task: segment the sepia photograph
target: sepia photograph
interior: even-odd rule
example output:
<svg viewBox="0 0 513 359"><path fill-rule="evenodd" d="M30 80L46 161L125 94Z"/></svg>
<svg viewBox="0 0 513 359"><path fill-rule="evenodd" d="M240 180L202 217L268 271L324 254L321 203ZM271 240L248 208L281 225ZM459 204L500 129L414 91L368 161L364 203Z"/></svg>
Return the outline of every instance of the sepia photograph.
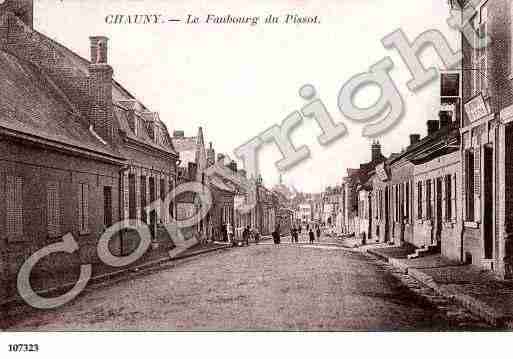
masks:
<svg viewBox="0 0 513 359"><path fill-rule="evenodd" d="M347 341L359 332L362 346L390 333L410 335L424 344L427 334L509 334L513 329L513 2L509 0L260 0L87 0L0 0L0 321L1 357L27 352L56 353L40 334L67 343L66 335L83 335L74 340L101 340L124 333L125 350L129 350L134 334L145 340L161 334L213 335L212 341L251 333L271 341L284 334L295 334L298 341L324 334L337 334Z"/></svg>

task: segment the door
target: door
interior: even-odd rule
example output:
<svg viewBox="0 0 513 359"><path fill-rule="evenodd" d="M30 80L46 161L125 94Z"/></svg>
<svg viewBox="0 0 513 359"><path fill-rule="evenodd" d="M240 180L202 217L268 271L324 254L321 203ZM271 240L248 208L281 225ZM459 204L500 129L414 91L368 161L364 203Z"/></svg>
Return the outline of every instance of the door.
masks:
<svg viewBox="0 0 513 359"><path fill-rule="evenodd" d="M494 235L494 227L493 223L494 213L493 186L493 149L489 144L484 147L484 189L483 193L484 199L483 228L484 244L484 249L485 259L493 259Z"/></svg>

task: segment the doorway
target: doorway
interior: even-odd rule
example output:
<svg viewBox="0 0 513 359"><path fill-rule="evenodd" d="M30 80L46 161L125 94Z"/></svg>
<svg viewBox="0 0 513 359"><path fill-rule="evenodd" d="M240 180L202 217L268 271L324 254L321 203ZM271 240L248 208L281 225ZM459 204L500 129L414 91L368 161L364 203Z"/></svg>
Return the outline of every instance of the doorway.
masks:
<svg viewBox="0 0 513 359"><path fill-rule="evenodd" d="M493 184L493 149L491 145L486 145L483 147L484 153L484 160L483 173L484 177L483 198L484 202L483 225L484 249L485 259L493 259L494 233L494 228L493 221L494 215Z"/></svg>

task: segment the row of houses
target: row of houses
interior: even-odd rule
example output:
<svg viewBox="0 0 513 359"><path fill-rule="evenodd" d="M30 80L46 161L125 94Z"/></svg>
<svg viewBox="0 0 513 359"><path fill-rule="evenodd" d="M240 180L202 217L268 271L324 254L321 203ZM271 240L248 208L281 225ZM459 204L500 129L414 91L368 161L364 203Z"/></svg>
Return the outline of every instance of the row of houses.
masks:
<svg viewBox="0 0 513 359"><path fill-rule="evenodd" d="M193 193L183 193L168 202L163 200L180 184L194 181L207 185L213 196L213 205L205 217L188 232L197 232L205 239L222 239L222 227L228 225L235 228L247 225L259 229L262 234L272 233L286 207L276 193L265 188L260 180L254 187L243 171L237 169L235 161L226 165L221 154L216 158L212 143L206 148L201 127L195 137L186 138L182 131L175 131L172 136L157 112L151 110L113 78L114 70L109 61L109 38L102 36L89 37L90 56L87 60L61 44L39 32L33 26L34 9L32 0L5 0L0 5L0 301L15 294L17 273L27 258L42 248L61 241L64 235L71 234L80 247L75 253L55 253L39 261L33 272L34 276L56 276L60 273L79 269L81 264L93 264L99 262L97 251L98 240L107 228L120 221L128 221L134 225L143 222L151 229L152 249L167 249L175 246L163 227L174 219L182 220L192 216L203 205ZM139 237L130 231L120 231L109 244L113 254L122 256L132 252L138 245ZM234 205L242 199L257 201L249 214L239 214ZM147 207L160 199L160 206ZM222 171L228 171L228 176L222 176ZM212 166L220 170L209 171Z"/></svg>
<svg viewBox="0 0 513 359"><path fill-rule="evenodd" d="M342 182L341 211L341 232L348 234L353 233L368 242L387 242L395 245L410 244L417 248L413 256L435 252L454 260L475 265L497 273L500 277L511 278L513 255L513 165L513 76L513 4L506 0L492 0L477 2L453 0L450 5L472 13L471 23L482 36L484 28L493 41L484 50L473 46L462 36L461 41L463 60L460 68L441 75L440 110L437 117L427 122L427 136L411 135L406 149L384 158L379 142L373 142L371 149L371 161L348 171Z"/></svg>

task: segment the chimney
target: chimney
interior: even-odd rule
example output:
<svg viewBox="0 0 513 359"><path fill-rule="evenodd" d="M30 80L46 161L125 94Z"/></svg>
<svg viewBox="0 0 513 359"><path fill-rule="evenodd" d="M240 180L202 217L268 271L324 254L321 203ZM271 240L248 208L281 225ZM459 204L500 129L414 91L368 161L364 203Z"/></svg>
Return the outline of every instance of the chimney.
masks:
<svg viewBox="0 0 513 359"><path fill-rule="evenodd" d="M90 37L91 47L91 63L89 66L89 88L91 100L91 105L89 113L90 123L95 131L100 137L108 142L112 141L113 135L112 83L113 69L107 62L107 56L108 38L103 36ZM93 55L92 48L98 49Z"/></svg>
<svg viewBox="0 0 513 359"><path fill-rule="evenodd" d="M33 16L34 10L33 0L6 0L2 1L0 0L0 13L8 11L13 13L26 25L33 30Z"/></svg>
<svg viewBox="0 0 513 359"><path fill-rule="evenodd" d="M428 120L427 123L428 136L429 136L438 131L439 127L439 121L435 120Z"/></svg>
<svg viewBox="0 0 513 359"><path fill-rule="evenodd" d="M184 131L180 130L175 130L173 133L173 137L178 138L184 138Z"/></svg>
<svg viewBox="0 0 513 359"><path fill-rule="evenodd" d="M410 145L413 145L419 142L420 140L420 135L418 134L410 134Z"/></svg>
<svg viewBox="0 0 513 359"><path fill-rule="evenodd" d="M452 121L452 112L450 111L440 111L439 114L439 123L440 129L449 127Z"/></svg>
<svg viewBox="0 0 513 359"><path fill-rule="evenodd" d="M372 162L380 160L382 156L381 150L381 146L379 142L379 141L375 140L377 141L373 141L371 148L371 158Z"/></svg>
<svg viewBox="0 0 513 359"><path fill-rule="evenodd" d="M233 159L228 166L228 168L230 168L233 172L237 173L238 172L238 168L237 164Z"/></svg>
<svg viewBox="0 0 513 359"><path fill-rule="evenodd" d="M91 36L90 38L90 42L91 64L108 64L108 38L104 36Z"/></svg>
<svg viewBox="0 0 513 359"><path fill-rule="evenodd" d="M209 143L209 147L207 150L207 165L210 166L214 165L215 163L215 150L214 150L212 142Z"/></svg>

